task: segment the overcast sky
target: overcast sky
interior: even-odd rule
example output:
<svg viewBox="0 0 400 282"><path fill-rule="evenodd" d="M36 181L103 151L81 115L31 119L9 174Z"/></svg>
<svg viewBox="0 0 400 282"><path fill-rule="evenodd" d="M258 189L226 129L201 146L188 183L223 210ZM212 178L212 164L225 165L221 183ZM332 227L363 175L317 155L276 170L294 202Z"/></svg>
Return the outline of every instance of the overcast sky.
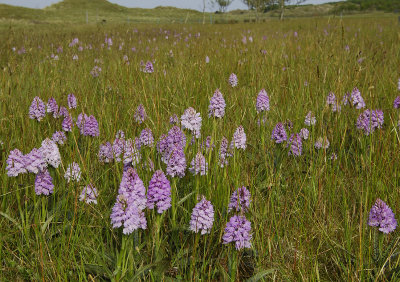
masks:
<svg viewBox="0 0 400 282"><path fill-rule="evenodd" d="M193 9L202 10L203 0L109 0L109 2L115 3L123 6L130 7L153 8L157 6L172 6L180 8L188 8ZM0 3L33 8L43 8L50 5L54 3L60 2L60 0L0 0ZM241 0L233 0L233 3L230 5L228 10L241 9L248 9ZM329 2L335 2L341 0L307 0L304 4L319 4ZM209 4L207 10L217 10L216 5L213 9ZM206 2L210 2L209 0Z"/></svg>

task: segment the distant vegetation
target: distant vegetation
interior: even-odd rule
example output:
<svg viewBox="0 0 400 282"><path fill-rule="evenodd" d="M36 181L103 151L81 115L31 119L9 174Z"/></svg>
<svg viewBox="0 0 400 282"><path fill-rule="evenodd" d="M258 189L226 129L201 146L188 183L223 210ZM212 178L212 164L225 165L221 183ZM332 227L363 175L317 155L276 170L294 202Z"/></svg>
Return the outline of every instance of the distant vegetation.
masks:
<svg viewBox="0 0 400 282"><path fill-rule="evenodd" d="M238 10L222 13L218 11L214 13L203 13L199 11L187 9L181 9L173 7L158 7L153 9L129 8L113 4L105 0L65 0L42 9L33 9L0 4L0 29L12 27L34 27L38 25L47 25L51 24L54 28L62 28L66 23L77 25L85 24L136 23L230 23L256 22L256 18L261 21L269 20L280 17L281 11L279 5L272 5L266 6L263 10L256 12L255 9L245 10ZM400 1L384 0L352 0L348 1L327 3L319 5L289 5L285 7L285 17L290 18L340 15L355 14L395 12L396 10L400 10Z"/></svg>
<svg viewBox="0 0 400 282"><path fill-rule="evenodd" d="M400 11L400 1L398 0L348 0L350 1L342 2L338 2L340 3L336 9L338 11L365 11L376 10L389 12Z"/></svg>

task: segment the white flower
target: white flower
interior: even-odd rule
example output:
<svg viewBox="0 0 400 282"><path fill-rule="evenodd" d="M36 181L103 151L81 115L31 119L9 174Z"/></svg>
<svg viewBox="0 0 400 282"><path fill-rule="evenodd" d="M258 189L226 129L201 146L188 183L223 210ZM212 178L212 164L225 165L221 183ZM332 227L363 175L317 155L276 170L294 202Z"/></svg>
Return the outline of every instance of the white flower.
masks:
<svg viewBox="0 0 400 282"><path fill-rule="evenodd" d="M61 158L59 150L57 144L52 140L48 138L47 138L42 142L41 146L40 150L41 150L43 156L47 163L56 168L61 164Z"/></svg>
<svg viewBox="0 0 400 282"><path fill-rule="evenodd" d="M200 115L200 113L196 113L195 109L191 107L187 108L184 113L181 117L181 123L183 128L192 131L196 138L199 138L201 134L200 132L202 123L202 119Z"/></svg>
<svg viewBox="0 0 400 282"><path fill-rule="evenodd" d="M81 171L79 166L77 163L73 162L73 163L69 165L65 173L64 177L67 181L69 183L70 181L74 181L79 182L81 175Z"/></svg>

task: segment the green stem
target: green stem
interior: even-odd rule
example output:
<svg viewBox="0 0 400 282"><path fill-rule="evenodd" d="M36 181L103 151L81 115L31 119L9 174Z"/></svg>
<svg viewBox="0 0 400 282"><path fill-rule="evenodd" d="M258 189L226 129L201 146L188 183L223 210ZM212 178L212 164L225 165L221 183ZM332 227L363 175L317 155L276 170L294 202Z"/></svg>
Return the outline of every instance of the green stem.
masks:
<svg viewBox="0 0 400 282"><path fill-rule="evenodd" d="M119 251L117 256L116 275L115 280L118 281L122 276L123 265L125 264L126 246L126 236L123 235L122 238L122 242L120 251Z"/></svg>
<svg viewBox="0 0 400 282"><path fill-rule="evenodd" d="M199 188L200 184L200 178L201 176L199 175L194 176L196 177L195 192L195 203L197 202L199 194L200 194ZM208 196L208 191L207 192L207 198ZM208 190L210 189L206 189Z"/></svg>
<svg viewBox="0 0 400 282"><path fill-rule="evenodd" d="M376 228L374 228L373 235L374 244L374 248L373 259L376 267L379 267L378 263L380 254L379 243L378 232Z"/></svg>
<svg viewBox="0 0 400 282"><path fill-rule="evenodd" d="M160 214L162 215L157 214L156 216L156 220L155 237L155 253L156 261L160 259L161 258L159 250L160 250L161 243L160 238L160 234L161 226L165 213Z"/></svg>
<svg viewBox="0 0 400 282"><path fill-rule="evenodd" d="M172 188L171 186L172 191L171 196L171 200L172 220L172 227L175 228L176 224L176 219L177 201L177 189L176 180L174 177L172 180Z"/></svg>
<svg viewBox="0 0 400 282"><path fill-rule="evenodd" d="M237 271L238 273L238 268L239 252L235 250L234 251L233 260L231 264L230 274L231 276L231 281L236 281Z"/></svg>
<svg viewBox="0 0 400 282"><path fill-rule="evenodd" d="M196 264L197 248L199 239L199 235L200 234L196 233L195 238L195 242L193 248L193 254L192 258L191 269L190 273L192 273L192 280L195 281L196 271Z"/></svg>

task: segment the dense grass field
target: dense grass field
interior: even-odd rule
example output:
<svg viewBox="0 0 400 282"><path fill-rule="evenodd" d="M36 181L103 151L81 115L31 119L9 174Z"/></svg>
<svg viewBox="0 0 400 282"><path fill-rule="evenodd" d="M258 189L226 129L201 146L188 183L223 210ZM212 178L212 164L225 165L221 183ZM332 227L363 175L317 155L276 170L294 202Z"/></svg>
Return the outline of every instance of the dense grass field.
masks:
<svg viewBox="0 0 400 282"><path fill-rule="evenodd" d="M214 25L104 25L75 28L28 30L3 30L0 45L0 135L1 181L0 204L0 281L38 280L89 281L185 280L224 281L232 280L333 281L399 280L399 230L386 234L369 225L369 213L378 197L390 206L397 219L400 213L399 136L399 110L393 106L396 96L400 95L400 35L396 17L335 19L323 18L298 19L281 22L271 20L260 24ZM153 144L136 146L141 161L127 164L134 167L136 187L141 187L139 177L147 190L156 170L162 170L171 186L171 206L161 214L155 209L134 210L148 223L132 232L123 232L124 227L113 228L110 216L130 170L114 153L108 163L100 162L99 151L103 143L117 144L116 135L122 129L126 139L141 140L147 127L155 138ZM9 157L15 148L26 155L65 126L65 118L49 112L40 120L30 118L31 103L37 95L46 105L50 97L67 110L75 124L80 113L94 116L98 123L99 136L88 136L75 125L66 135L66 141L58 146L61 158L59 167L47 166L55 189L48 195L37 195L38 181L32 171L9 177L13 164ZM186 138L181 147L186 163L182 177L171 176L171 155L160 152L159 137L171 131L170 117L175 114L179 117L175 129L180 128ZM251 224L250 246L237 250L234 243L226 243L226 225L234 215L244 216ZM202 195L213 205L212 226L205 235L190 230L191 213ZM367 109L384 111L384 123L367 135L357 127L357 119ZM181 117L190 106L202 116L200 138L181 124ZM250 207L228 211L231 195L243 185L250 191ZM223 118L209 117L210 100L218 88L227 104ZM309 137L301 141L302 153L297 157L288 138L303 128L309 129ZM345 94L354 92L357 86L366 105L363 109L341 101ZM80 201L81 191L90 183L98 189L97 204ZM194 175L190 169L192 160L200 151L209 165L201 174ZM288 140L278 144L270 138L278 122L284 124ZM220 148L222 139L236 140L228 150L227 165L220 167ZM262 88L269 94L269 111L257 112L257 97ZM67 181L66 171L73 161L79 165L82 174L79 181ZM142 122L138 122L137 108L142 103L148 117ZM329 140L329 147L317 149L315 145L320 136ZM310 110L316 117L315 125L307 126L304 119ZM73 92L78 107L69 109L67 96ZM228 77L235 73L239 82L233 88ZM329 106L326 99L331 91L337 99ZM241 125L246 135L245 144L242 135L235 133ZM22 172L28 165L22 161Z"/></svg>

